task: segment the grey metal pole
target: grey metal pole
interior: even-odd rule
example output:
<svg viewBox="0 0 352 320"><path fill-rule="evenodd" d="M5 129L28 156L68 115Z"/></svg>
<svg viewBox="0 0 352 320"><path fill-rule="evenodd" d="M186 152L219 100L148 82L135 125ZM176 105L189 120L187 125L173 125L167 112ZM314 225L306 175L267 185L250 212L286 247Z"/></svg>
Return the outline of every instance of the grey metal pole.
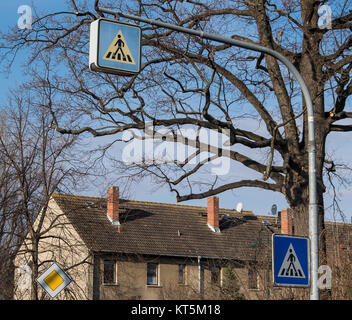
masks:
<svg viewBox="0 0 352 320"><path fill-rule="evenodd" d="M238 40L187 28L172 24L115 11L110 9L99 8L100 11L108 14L146 23L168 29L201 37L202 38L228 44L247 49L271 55L280 61L292 72L299 83L304 97L307 109L308 131L308 159L309 181L309 226L311 277L310 300L319 300L318 276L319 258L318 218L316 168L316 147L315 138L314 115L313 104L309 90L302 76L293 64L285 57L278 52L268 48L254 44Z"/></svg>

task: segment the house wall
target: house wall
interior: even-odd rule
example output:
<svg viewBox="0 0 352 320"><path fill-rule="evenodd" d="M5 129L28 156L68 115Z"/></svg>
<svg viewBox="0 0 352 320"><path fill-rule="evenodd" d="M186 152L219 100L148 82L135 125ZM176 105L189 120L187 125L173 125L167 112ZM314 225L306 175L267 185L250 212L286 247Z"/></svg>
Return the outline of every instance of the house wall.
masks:
<svg viewBox="0 0 352 320"><path fill-rule="evenodd" d="M46 215L41 228L42 235L39 241L38 254L39 276L55 261L63 269L64 269L72 280L69 286L60 293L55 299L92 299L92 273L91 262L92 258L89 255L89 251L76 231L62 212L53 198L49 203L49 208L45 214ZM24 300L31 299L32 286L23 285L23 281L25 277L23 270L23 266L31 266L33 260L31 255L32 245L30 234L28 234L15 259L15 272L14 281L15 285L14 294L14 299ZM50 296L38 285L38 298L50 299ZM34 229L38 228L40 216L34 222ZM34 276L32 280L35 281Z"/></svg>
<svg viewBox="0 0 352 320"><path fill-rule="evenodd" d="M221 292L221 286L226 280L223 274L224 267L221 269L219 285L211 283L211 268L215 263L211 261L202 261L201 277L199 277L199 267L197 259L188 258L184 259L173 257L153 257L110 255L100 255L97 272L99 284L96 288L96 299L111 300L123 300L127 299L136 300L153 300L164 299L168 300L187 299L219 299L224 298ZM239 277L239 285L243 288L239 291L248 299L258 299L258 293L263 291L263 287L260 283L260 277L258 277L259 288L256 290L248 290L248 270L240 266L233 269ZM117 271L116 270L117 279L116 284L103 284L103 263L104 259L116 261ZM158 263L158 285L147 285L147 262ZM178 264L185 264L186 268L185 277L186 277L185 284L178 284ZM202 278L202 286L199 285L199 278Z"/></svg>
<svg viewBox="0 0 352 320"><path fill-rule="evenodd" d="M186 279L185 284L178 284L178 264L185 263L183 260L168 258L133 256L100 256L99 273L100 286L98 287L99 293L99 299L117 299L121 300L126 299L145 299L149 300L153 299L181 299L193 297L196 298L195 293L197 293L197 285L194 280L197 276L198 268L193 261L188 261L186 269ZM117 266L117 284L113 285L103 283L103 263L104 259L115 259ZM158 285L147 285L147 262L158 263Z"/></svg>

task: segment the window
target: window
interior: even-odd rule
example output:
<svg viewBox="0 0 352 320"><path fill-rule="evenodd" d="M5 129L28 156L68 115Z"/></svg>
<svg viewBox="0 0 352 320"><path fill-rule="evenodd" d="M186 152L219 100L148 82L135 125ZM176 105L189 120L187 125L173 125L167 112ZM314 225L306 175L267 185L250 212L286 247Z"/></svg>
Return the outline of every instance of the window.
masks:
<svg viewBox="0 0 352 320"><path fill-rule="evenodd" d="M158 264L152 263L148 263L147 266L147 285L158 285Z"/></svg>
<svg viewBox="0 0 352 320"><path fill-rule="evenodd" d="M112 284L116 283L116 262L111 260L104 260L104 284Z"/></svg>
<svg viewBox="0 0 352 320"><path fill-rule="evenodd" d="M178 283L181 284L185 284L185 277L186 265L184 264L179 264L178 267Z"/></svg>
<svg viewBox="0 0 352 320"><path fill-rule="evenodd" d="M219 285L220 283L220 268L217 267L213 267L211 270L211 283L214 285Z"/></svg>
<svg viewBox="0 0 352 320"><path fill-rule="evenodd" d="M251 289L258 289L258 274L257 270L252 267L251 266L248 270L248 288Z"/></svg>

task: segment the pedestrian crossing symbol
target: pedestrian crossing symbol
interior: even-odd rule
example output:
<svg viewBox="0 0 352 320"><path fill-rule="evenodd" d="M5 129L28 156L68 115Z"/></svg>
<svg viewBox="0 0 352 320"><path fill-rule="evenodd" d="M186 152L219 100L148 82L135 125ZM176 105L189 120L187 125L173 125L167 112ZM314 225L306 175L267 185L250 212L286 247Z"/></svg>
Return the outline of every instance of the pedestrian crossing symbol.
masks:
<svg viewBox="0 0 352 320"><path fill-rule="evenodd" d="M119 31L111 43L103 58L105 60L115 61L130 64L135 64L135 61L129 49L125 39L120 29Z"/></svg>
<svg viewBox="0 0 352 320"><path fill-rule="evenodd" d="M292 243L290 243L290 245L288 249L278 274L279 277L289 277L304 278L305 276L302 268L292 245Z"/></svg>
<svg viewBox="0 0 352 320"><path fill-rule="evenodd" d="M274 234L272 243L273 247L273 256L272 260L273 266L273 280L275 285L283 286L304 287L309 286L309 242L308 238L299 236L292 236L284 234Z"/></svg>

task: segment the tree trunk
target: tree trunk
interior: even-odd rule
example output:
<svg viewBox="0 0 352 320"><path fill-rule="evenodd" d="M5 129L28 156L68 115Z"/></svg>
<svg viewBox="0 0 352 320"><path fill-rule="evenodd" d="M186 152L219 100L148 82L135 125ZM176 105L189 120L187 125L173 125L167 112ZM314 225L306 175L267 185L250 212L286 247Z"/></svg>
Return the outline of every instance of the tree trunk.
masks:
<svg viewBox="0 0 352 320"><path fill-rule="evenodd" d="M309 236L309 198L308 179L303 179L299 176L286 192L286 198L293 212L293 226L295 235ZM317 176L317 193L318 215L319 248L319 266L323 265L327 265L326 236L324 221L324 189L322 183L322 177L321 174ZM330 295L328 291L321 292L321 299L329 299Z"/></svg>
<svg viewBox="0 0 352 320"><path fill-rule="evenodd" d="M38 300L38 284L36 280L38 277L38 241L35 239L33 239L32 242L32 260L33 264L32 265L32 277L31 296L31 300Z"/></svg>
<svg viewBox="0 0 352 320"><path fill-rule="evenodd" d="M309 236L309 208L308 187L304 192L305 196L302 201L296 202L290 206L294 214L293 217L294 234L296 235ZM323 193L319 191L317 195L318 205L318 220L319 240L320 258L319 256L320 265L326 264L326 243L324 217L324 208Z"/></svg>
<svg viewBox="0 0 352 320"><path fill-rule="evenodd" d="M317 200L318 210L319 253L319 265L327 264L326 249L326 241L324 219L324 200L325 186L323 180L323 174L325 155L326 139L329 129L325 115L325 107L324 90L325 86L323 74L323 66L321 60L317 59L320 55L319 47L322 35L312 34L309 29L306 29L302 44L302 55L298 65L299 70L309 89L313 104L314 112L316 155ZM292 181L292 185L297 185L303 189L295 199L291 197L290 193L286 194L286 198L294 212L294 220L295 234L309 236L309 217L308 213L309 209L308 172L308 141L307 114L305 114L305 125L303 131L303 138L300 146L302 157L296 164L296 168L301 168L295 171L295 177ZM317 19L317 13L313 10L312 3L303 2L302 7L302 20L308 24L312 23L312 19ZM310 12L314 12L313 17L305 17ZM299 181L298 185L296 181Z"/></svg>

